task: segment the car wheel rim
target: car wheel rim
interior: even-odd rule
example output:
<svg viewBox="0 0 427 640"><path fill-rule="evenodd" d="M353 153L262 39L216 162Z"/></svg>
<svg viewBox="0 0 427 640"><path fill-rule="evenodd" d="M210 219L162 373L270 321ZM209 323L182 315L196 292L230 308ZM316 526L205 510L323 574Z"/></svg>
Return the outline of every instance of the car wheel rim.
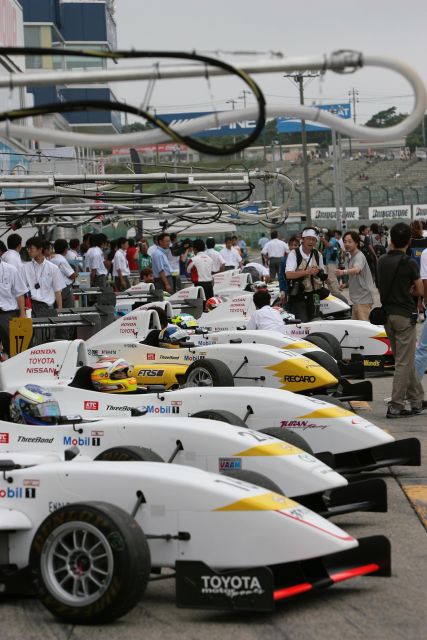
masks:
<svg viewBox="0 0 427 640"><path fill-rule="evenodd" d="M211 374L207 370L202 367L198 367L198 368L191 372L188 376L186 386L213 386L213 382Z"/></svg>
<svg viewBox="0 0 427 640"><path fill-rule="evenodd" d="M42 552L40 566L44 583L54 597L65 604L73 606L87 606L98 600L108 588L112 578L114 562L112 551L107 539L97 528L88 523L80 522L71 522L60 526L53 531L47 539Z"/></svg>

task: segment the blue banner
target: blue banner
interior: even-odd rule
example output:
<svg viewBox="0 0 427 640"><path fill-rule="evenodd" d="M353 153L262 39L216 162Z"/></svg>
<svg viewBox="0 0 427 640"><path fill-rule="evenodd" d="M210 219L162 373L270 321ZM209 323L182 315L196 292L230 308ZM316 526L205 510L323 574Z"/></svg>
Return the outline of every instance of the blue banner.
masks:
<svg viewBox="0 0 427 640"><path fill-rule="evenodd" d="M210 128L202 132L193 135L199 137L212 137L227 136L248 135L254 131L256 124L256 120L244 120L221 126ZM157 117L168 124L173 128L180 124L186 123L195 118L207 115L211 115L216 112L209 111L207 112L176 113L170 114L157 114Z"/></svg>
<svg viewBox="0 0 427 640"><path fill-rule="evenodd" d="M301 132L301 119L283 117L279 117L277 120L276 129L277 133L296 133ZM347 119L351 118L351 103L338 103L340 104L322 105L317 105L315 106L323 110L328 111L341 118ZM323 131L330 131L329 127L322 125L306 123L306 131L310 132Z"/></svg>

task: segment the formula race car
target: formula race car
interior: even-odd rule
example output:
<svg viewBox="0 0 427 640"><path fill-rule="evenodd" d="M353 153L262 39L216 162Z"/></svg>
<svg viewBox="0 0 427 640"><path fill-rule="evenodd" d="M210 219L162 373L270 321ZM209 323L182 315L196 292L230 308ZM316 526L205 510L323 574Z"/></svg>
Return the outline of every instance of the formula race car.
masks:
<svg viewBox="0 0 427 640"><path fill-rule="evenodd" d="M176 601L182 607L267 611L273 609L276 602L296 594L331 585L356 576L369 575L390 576L390 545L386 538L378 536L357 540L323 518L280 494L244 482L191 468L153 463L87 462L70 461L32 465L26 455L22 461L17 453L12 458L0 462L0 530L4 542L0 576L3 594L36 594L53 614L69 624L108 622L125 614L141 599L153 571L159 573L164 567L175 570L169 577L176 579Z"/></svg>
<svg viewBox="0 0 427 640"><path fill-rule="evenodd" d="M276 389L247 387L230 388L196 387L167 392L116 394L97 392L93 386L87 351L83 341L76 340L72 342L61 341L32 348L4 362L0 368L0 389L13 393L26 383L37 383L48 389L58 402L63 415L80 414L83 418L129 416L136 409L149 414L190 416L197 413L199 417L214 418L217 408L234 413L251 428L258 431L273 427L279 428L285 437L288 432L294 432L302 436L306 451L320 457L336 470L347 473L397 464L420 465L420 443L416 438L410 438L396 441L392 436L363 418L345 409L340 402L338 407L319 398L304 396ZM46 359L34 367L34 357Z"/></svg>
<svg viewBox="0 0 427 640"><path fill-rule="evenodd" d="M183 343L178 350L153 346L152 334L160 332L159 320L155 309L138 309L108 326L90 338L86 343L91 365L103 356L124 358L133 365L133 374L140 384L162 382L161 378L167 375L167 365L176 367L184 365L190 368L184 372L177 371L177 383L185 382L186 386L198 385L229 386L252 385L258 387L269 387L304 393L316 393L320 389L329 389L333 395L353 399L372 400L372 387L370 382L364 381L353 385L342 378L336 361L313 343L308 344L283 336L281 341L265 340L249 339L258 332L248 332L248 339L243 340L240 334L233 339L228 338L227 332L217 332L223 338L209 343L204 337L202 329L190 336L191 343ZM147 380L151 368L158 377ZM260 332L260 338L270 332ZM327 344L320 338L320 345ZM147 340L141 342L142 336ZM208 361L214 362L211 367Z"/></svg>
<svg viewBox="0 0 427 640"><path fill-rule="evenodd" d="M126 460L161 461L182 465L187 465L214 472L230 472L246 476L248 472L269 479L266 488L274 487L278 491L327 516L345 513L355 510L387 511L386 486L382 480L374 479L348 484L346 479L312 456L293 445L274 437L274 431L262 433L248 429L242 420L240 426L194 417L190 419L176 415L165 417L157 416L105 418L84 420L78 416L61 416L59 407L52 402L52 397L31 384L31 390L37 389L36 399L32 395L33 391L25 389L13 400L13 407L30 404L30 408L20 410L18 415L10 416L11 394L0 392L0 454L4 459L11 452L26 452L60 455L65 447L78 447L83 454L97 460L122 461ZM235 417L227 412L218 411L216 416L236 422ZM49 405L51 415L45 418L38 417L40 410ZM12 417L18 418L21 422L12 423ZM298 436L289 439L298 443Z"/></svg>

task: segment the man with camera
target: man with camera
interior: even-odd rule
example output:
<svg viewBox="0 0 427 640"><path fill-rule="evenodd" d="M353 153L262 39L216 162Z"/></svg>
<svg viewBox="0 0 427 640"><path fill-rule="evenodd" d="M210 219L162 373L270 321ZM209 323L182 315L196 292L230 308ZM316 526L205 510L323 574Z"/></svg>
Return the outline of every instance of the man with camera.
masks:
<svg viewBox="0 0 427 640"><path fill-rule="evenodd" d="M324 271L324 266L322 256L315 248L318 239L316 229L308 227L303 230L301 246L288 254L285 271L289 292L289 311L303 322L310 322L318 313L320 300L328 293L322 283L328 278Z"/></svg>
<svg viewBox="0 0 427 640"><path fill-rule="evenodd" d="M425 294L418 266L406 253L411 241L411 234L409 225L402 223L398 223L392 227L390 234L390 243L391 247L388 253L380 257L378 263L378 286L382 305L386 315L385 329L389 338L395 361L395 371L393 380L392 395L387 412L386 418L399 418L411 416L421 413L423 407L424 393L423 388L415 373L416 322L418 317L417 306L417 298ZM411 410L405 409L405 400L411 404Z"/></svg>

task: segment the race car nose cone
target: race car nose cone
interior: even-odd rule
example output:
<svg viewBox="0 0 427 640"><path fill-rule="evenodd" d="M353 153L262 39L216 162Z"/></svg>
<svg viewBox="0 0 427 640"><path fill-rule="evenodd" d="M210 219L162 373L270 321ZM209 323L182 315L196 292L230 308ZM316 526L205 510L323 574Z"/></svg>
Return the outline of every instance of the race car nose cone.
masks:
<svg viewBox="0 0 427 640"><path fill-rule="evenodd" d="M281 382L281 388L288 391L297 392L330 387L334 387L338 384L338 380L323 367L308 358L303 356L296 358L286 359L278 363L268 367Z"/></svg>

